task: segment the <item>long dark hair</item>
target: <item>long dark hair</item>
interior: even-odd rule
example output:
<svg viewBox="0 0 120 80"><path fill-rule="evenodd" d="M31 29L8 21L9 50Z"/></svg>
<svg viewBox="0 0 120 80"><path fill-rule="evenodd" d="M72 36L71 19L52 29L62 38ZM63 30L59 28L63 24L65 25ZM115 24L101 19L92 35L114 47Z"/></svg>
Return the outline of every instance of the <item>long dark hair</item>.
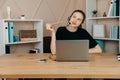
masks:
<svg viewBox="0 0 120 80"><path fill-rule="evenodd" d="M78 12L82 14L83 15L83 19L80 25L79 24L79 28L83 27L81 26L84 22L86 17L85 13L81 10L74 10L70 16L68 18L68 24L72 16L75 12Z"/></svg>

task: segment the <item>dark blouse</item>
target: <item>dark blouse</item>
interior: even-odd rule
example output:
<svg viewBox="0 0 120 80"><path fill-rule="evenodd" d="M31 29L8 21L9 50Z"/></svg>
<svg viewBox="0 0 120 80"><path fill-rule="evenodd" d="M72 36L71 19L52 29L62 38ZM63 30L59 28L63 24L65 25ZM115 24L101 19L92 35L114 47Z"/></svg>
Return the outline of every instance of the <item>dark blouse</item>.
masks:
<svg viewBox="0 0 120 80"><path fill-rule="evenodd" d="M57 29L56 36L56 40L89 40L89 48L93 48L98 44L86 30L81 28L78 28L78 30L74 32L71 32L66 29L66 27L60 27Z"/></svg>

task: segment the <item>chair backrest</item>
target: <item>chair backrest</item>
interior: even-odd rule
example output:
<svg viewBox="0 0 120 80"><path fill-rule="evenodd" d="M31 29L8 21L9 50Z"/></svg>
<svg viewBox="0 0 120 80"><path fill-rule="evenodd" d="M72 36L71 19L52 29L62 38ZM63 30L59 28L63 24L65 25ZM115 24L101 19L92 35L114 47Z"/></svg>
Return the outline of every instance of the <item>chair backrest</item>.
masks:
<svg viewBox="0 0 120 80"><path fill-rule="evenodd" d="M51 37L49 36L45 36L43 39L43 52L46 53L51 53L50 47L51 41Z"/></svg>

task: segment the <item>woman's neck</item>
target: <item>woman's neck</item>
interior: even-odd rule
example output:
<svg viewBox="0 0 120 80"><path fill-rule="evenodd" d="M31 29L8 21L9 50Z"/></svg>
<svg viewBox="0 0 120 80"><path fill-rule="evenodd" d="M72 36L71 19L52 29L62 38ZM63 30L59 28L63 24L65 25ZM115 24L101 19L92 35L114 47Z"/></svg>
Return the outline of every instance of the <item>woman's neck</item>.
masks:
<svg viewBox="0 0 120 80"><path fill-rule="evenodd" d="M74 27L69 25L66 27L68 31L72 32L76 32L78 28L76 27Z"/></svg>

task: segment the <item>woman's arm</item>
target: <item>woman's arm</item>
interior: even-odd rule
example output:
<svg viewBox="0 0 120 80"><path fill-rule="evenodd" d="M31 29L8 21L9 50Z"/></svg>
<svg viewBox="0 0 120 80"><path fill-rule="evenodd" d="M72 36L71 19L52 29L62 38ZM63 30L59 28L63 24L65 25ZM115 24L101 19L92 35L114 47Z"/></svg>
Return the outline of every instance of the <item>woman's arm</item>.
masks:
<svg viewBox="0 0 120 80"><path fill-rule="evenodd" d="M51 46L51 50L52 54L56 54L56 40L55 31L53 31L52 33L51 44L50 48Z"/></svg>
<svg viewBox="0 0 120 80"><path fill-rule="evenodd" d="M99 45L98 44L93 48L89 49L89 53L102 53L102 51Z"/></svg>
<svg viewBox="0 0 120 80"><path fill-rule="evenodd" d="M46 24L46 29L51 31L51 45L50 46L52 54L56 54L56 38L55 34L56 34L55 30L52 26L51 24Z"/></svg>

